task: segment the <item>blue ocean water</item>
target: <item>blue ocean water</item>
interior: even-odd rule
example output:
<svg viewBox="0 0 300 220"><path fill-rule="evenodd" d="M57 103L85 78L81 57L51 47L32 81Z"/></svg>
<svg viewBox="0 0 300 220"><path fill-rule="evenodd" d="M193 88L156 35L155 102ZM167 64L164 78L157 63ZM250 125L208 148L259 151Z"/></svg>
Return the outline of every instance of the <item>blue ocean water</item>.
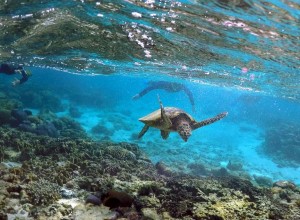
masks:
<svg viewBox="0 0 300 220"><path fill-rule="evenodd" d="M154 162L163 161L175 170L190 172L189 164L203 163L207 169L216 169L227 166L230 161L240 162L250 177L261 176L268 177L273 181L285 179L300 184L300 123L300 73L299 42L300 30L299 26L300 8L299 2L274 0L262 1L154 1L81 1L29 1L19 4L12 1L2 1L0 8L0 25L2 30L0 34L0 62L22 63L34 73L27 83L17 87L10 87L11 76L1 75L2 92L15 98L29 91L35 93L48 92L59 100L64 107L54 112L59 116L69 115L69 108L76 108L82 115L74 119L79 122L93 139L138 143ZM158 130L151 128L141 140L136 138L143 126L139 118L159 108L157 94L165 106L179 107L189 113L198 121L211 117L225 111L229 112L227 117L213 124L194 131L188 142L184 142L177 133L172 133L166 141L162 139ZM148 82L160 80L185 84L191 91L195 100L195 112L184 92L171 93L161 90L152 91L137 101L131 98L146 87ZM40 109L36 106L24 103L24 107L38 115ZM93 128L100 124L100 131L93 133Z"/></svg>
<svg viewBox="0 0 300 220"><path fill-rule="evenodd" d="M109 76L97 75L93 76L85 75L78 75L45 68L31 68L34 75L28 82L20 87L10 88L11 92L16 91L25 93L29 91L38 93L42 90L47 91L60 99L63 104L63 108L55 113L59 116L70 116L69 109L75 106L82 114L76 119L94 140L109 140L117 142L126 142L137 143L149 156L153 162L163 161L176 170L190 172L188 165L200 162L205 164L208 169L215 169L226 166L230 161L241 162L243 166L243 170L251 175L270 177L273 181L285 179L300 183L300 169L298 163L283 165L288 158L273 158L262 150L266 146L267 133L269 129L277 130L281 132L293 132L291 127L291 131L282 131L282 124L299 126L300 122L299 112L300 108L299 103L289 100L281 99L250 91L241 91L234 88L223 88L199 83L184 79L174 79L168 77L167 81L175 81L184 84L193 92L196 104L194 113L185 92L171 93L161 90L154 90L138 100L131 99L134 95L144 89L148 81L167 80L158 74L156 76L134 77L125 74L121 75L117 74ZM192 115L198 121L214 116L221 112L228 111L229 115L224 119L213 124L194 131L188 142L184 142L177 133L172 133L168 139L164 141L160 136L160 132L152 127L141 140L136 137L144 125L137 119L159 108L157 96L158 94L165 106L173 106L183 109ZM99 124L105 128L97 132L92 132L92 128ZM9 85L11 78L1 76L1 80ZM24 105L38 115L39 109ZM295 137L291 137L295 142L299 140L299 133L294 133ZM288 151L289 146L281 146L280 152L284 149ZM283 140L282 145L289 144Z"/></svg>

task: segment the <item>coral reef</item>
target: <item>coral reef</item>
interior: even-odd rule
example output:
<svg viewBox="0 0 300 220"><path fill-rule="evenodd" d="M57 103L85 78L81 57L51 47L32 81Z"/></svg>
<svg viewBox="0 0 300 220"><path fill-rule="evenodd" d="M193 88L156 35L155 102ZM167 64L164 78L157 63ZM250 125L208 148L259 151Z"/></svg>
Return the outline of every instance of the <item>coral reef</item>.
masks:
<svg viewBox="0 0 300 220"><path fill-rule="evenodd" d="M255 181L258 185L263 186L268 186L268 187L272 186L273 182L272 184L272 179L268 177L263 176L253 175Z"/></svg>
<svg viewBox="0 0 300 220"><path fill-rule="evenodd" d="M68 117L60 117L62 118L57 118L51 122L54 124L55 128L59 131L61 136L66 137L82 138L86 138L87 136L84 130L79 123Z"/></svg>
<svg viewBox="0 0 300 220"><path fill-rule="evenodd" d="M12 123L13 118L11 114L11 112L15 109L21 108L22 107L22 103L15 99L10 99L6 96L0 99L0 125L8 124Z"/></svg>
<svg viewBox="0 0 300 220"><path fill-rule="evenodd" d="M11 111L9 110L4 109L0 109L0 125L7 124L11 123L10 122L11 116Z"/></svg>
<svg viewBox="0 0 300 220"><path fill-rule="evenodd" d="M100 121L100 122L91 129L91 131L96 137L101 135L102 136L109 136L113 135L114 131L105 127L103 124L104 123Z"/></svg>
<svg viewBox="0 0 300 220"><path fill-rule="evenodd" d="M27 192L29 200L31 200L29 202L35 205L45 205L50 204L55 201L61 198L59 185L55 183L52 183L44 179L40 179L36 181L29 184L25 190Z"/></svg>
<svg viewBox="0 0 300 220"><path fill-rule="evenodd" d="M63 110L63 107L60 99L59 99L49 91L46 92L36 93L33 91L22 91L17 90L16 93L11 93L8 95L1 92L0 105L0 125L3 125L18 129L22 131L33 133L39 135L54 137L77 137L86 138L87 135L81 125L71 118L65 117L58 117L54 112ZM34 115L31 110L23 108L23 104L29 107L39 107L39 113ZM33 99L31 98L37 96L37 99Z"/></svg>
<svg viewBox="0 0 300 220"><path fill-rule="evenodd" d="M57 137L59 136L59 132L56 128L52 122L45 122L45 123L38 125L35 130L35 133L39 135L44 135L52 137Z"/></svg>
<svg viewBox="0 0 300 220"><path fill-rule="evenodd" d="M53 121L44 120L40 118L31 117L30 119L23 122L17 126L20 130L37 134L38 135L48 136L53 137L80 137L84 138L87 137L87 136L84 130L79 123L78 123L72 119L67 117L60 117L62 118L53 117Z"/></svg>
<svg viewBox="0 0 300 220"><path fill-rule="evenodd" d="M60 100L56 94L51 92L52 91L46 91L43 89L40 90L42 91L38 93L34 91L24 91L26 92L20 94L23 104L29 107L44 110L48 110L53 112L57 112L62 111L64 110L63 106Z"/></svg>
<svg viewBox="0 0 300 220"><path fill-rule="evenodd" d="M69 115L74 118L80 118L82 114L79 110L78 108L74 107L70 107L69 110Z"/></svg>
<svg viewBox="0 0 300 220"><path fill-rule="evenodd" d="M28 116L32 115L32 112L28 110L17 109L13 109L11 112L11 116L12 116L20 123L21 123L27 120Z"/></svg>
<svg viewBox="0 0 300 220"><path fill-rule="evenodd" d="M300 163L300 147L299 149L300 143L300 130L299 125L295 124L282 122L283 123L277 123L271 127L267 128L265 135L265 142L262 147L264 153L268 155L273 158L274 162L282 166L292 166L299 167Z"/></svg>
<svg viewBox="0 0 300 220"><path fill-rule="evenodd" d="M23 105L19 100L10 98L7 97L7 98L0 99L0 103L1 109L10 110L10 111L17 108L21 108Z"/></svg>
<svg viewBox="0 0 300 220"><path fill-rule="evenodd" d="M90 219L94 217L109 219L266 219L296 219L300 214L300 190L293 183L286 181L275 182L273 186L260 188L249 181L227 173L218 177L205 177L197 175L189 175L174 171L163 162L152 164L137 144L126 143L96 142L86 138L76 138L70 137L52 138L48 136L39 136L33 133L22 132L14 128L0 127L0 157L2 161L7 161L0 166L0 218L5 219L9 216L27 216L33 219ZM190 165L190 169L203 171L203 165ZM17 160L20 164L8 162Z"/></svg>
<svg viewBox="0 0 300 220"><path fill-rule="evenodd" d="M199 163L199 162L197 163L192 163L188 164L188 168L190 169L192 174L197 175L207 175L208 173L208 172L204 164L203 163Z"/></svg>
<svg viewBox="0 0 300 220"><path fill-rule="evenodd" d="M230 160L227 165L226 168L233 171L241 171L243 168L243 164L240 162L236 161L232 161Z"/></svg>

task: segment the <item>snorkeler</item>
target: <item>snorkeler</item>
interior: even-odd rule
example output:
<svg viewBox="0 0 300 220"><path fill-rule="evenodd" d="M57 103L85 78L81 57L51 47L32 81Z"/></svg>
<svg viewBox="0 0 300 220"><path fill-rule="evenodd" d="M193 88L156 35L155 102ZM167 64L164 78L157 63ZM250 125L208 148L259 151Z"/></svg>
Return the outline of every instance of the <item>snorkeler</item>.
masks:
<svg viewBox="0 0 300 220"><path fill-rule="evenodd" d="M195 110L195 105L193 96L190 90L184 85L180 83L163 81L150 81L147 87L139 93L133 96L132 99L136 100L140 98L149 92L153 90L160 89L162 89L168 92L175 92L184 91L189 98L191 104L194 112Z"/></svg>
<svg viewBox="0 0 300 220"><path fill-rule="evenodd" d="M17 85L25 83L31 75L31 72L29 71L25 71L23 67L19 65L20 66L15 67L15 66L11 64L7 64L5 63L0 65L0 73L3 73L8 75L12 75L18 73L22 75L22 78L20 79L15 79L12 83L13 86L17 86Z"/></svg>

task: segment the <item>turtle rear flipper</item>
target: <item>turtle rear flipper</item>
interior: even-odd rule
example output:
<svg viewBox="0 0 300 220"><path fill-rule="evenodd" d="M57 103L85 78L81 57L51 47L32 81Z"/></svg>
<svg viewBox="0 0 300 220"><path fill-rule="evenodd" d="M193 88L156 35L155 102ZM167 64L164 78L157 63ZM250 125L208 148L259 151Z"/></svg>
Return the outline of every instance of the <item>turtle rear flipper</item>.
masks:
<svg viewBox="0 0 300 220"><path fill-rule="evenodd" d="M212 118L207 119L200 122L198 122L193 125L192 124L192 129L194 130L199 128L213 123L225 117L226 115L227 117L228 112L223 112Z"/></svg>
<svg viewBox="0 0 300 220"><path fill-rule="evenodd" d="M148 125L145 125L141 131L138 136L139 139L148 131L149 127Z"/></svg>
<svg viewBox="0 0 300 220"><path fill-rule="evenodd" d="M164 140L168 138L170 133L171 132L167 131L161 130L161 136Z"/></svg>
<svg viewBox="0 0 300 220"><path fill-rule="evenodd" d="M161 118L163 121L163 127L166 128L170 128L172 125L172 123L169 117L167 116L161 100L160 99L158 95L158 100L160 104L161 114Z"/></svg>

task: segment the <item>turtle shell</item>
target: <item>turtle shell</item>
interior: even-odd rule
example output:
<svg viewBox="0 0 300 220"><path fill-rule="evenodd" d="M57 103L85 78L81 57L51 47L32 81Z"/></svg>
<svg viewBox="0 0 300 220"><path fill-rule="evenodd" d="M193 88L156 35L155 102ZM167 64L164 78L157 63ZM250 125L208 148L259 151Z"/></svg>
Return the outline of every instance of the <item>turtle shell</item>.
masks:
<svg viewBox="0 0 300 220"><path fill-rule="evenodd" d="M186 120L190 121L191 124L195 123L195 121L193 117L182 110L178 108L172 107L164 107L165 112L171 121L173 125L173 126L176 124L177 120L185 118ZM139 121L140 121L148 125L148 126L155 127L161 129L165 129L165 126L163 125L163 121L161 117L161 109L159 109L139 119ZM169 128L169 130L176 130L176 128L174 127L173 128Z"/></svg>

